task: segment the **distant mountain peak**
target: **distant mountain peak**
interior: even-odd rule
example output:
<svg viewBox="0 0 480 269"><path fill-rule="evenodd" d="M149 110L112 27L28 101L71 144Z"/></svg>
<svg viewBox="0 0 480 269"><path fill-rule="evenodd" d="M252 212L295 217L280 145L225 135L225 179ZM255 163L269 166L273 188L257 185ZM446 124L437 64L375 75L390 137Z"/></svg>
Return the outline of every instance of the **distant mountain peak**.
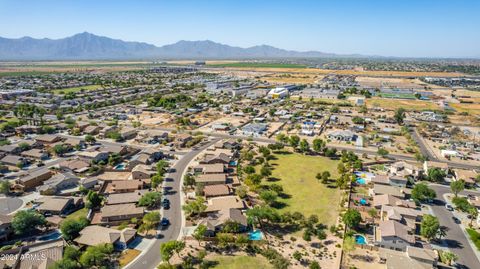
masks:
<svg viewBox="0 0 480 269"><path fill-rule="evenodd" d="M37 39L29 37L24 37L16 39L0 38L0 60L71 60L126 59L241 59L268 58L294 58L321 57L334 55L314 51L302 52L279 49L265 44L244 48L218 43L211 40L199 40L195 41L181 40L173 44L166 45L159 47L149 44L141 42L133 42L96 35L89 32L85 31L72 36L60 39Z"/></svg>

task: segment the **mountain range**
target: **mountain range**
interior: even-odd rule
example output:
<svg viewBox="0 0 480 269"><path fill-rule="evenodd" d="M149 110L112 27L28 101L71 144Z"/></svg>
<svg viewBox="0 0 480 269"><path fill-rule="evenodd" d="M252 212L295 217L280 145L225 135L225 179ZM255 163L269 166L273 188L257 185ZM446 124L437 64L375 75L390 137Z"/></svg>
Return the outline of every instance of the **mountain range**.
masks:
<svg viewBox="0 0 480 269"><path fill-rule="evenodd" d="M245 48L231 46L214 42L209 40L201 41L180 41L176 43L158 47L154 45L141 42L134 42L119 40L84 32L68 37L60 39L47 39L49 38L38 39L27 37L12 39L0 37L0 60L107 60L150 59L233 59L304 58L333 57L339 55L315 51L309 51L301 52L281 49L266 45L262 45Z"/></svg>

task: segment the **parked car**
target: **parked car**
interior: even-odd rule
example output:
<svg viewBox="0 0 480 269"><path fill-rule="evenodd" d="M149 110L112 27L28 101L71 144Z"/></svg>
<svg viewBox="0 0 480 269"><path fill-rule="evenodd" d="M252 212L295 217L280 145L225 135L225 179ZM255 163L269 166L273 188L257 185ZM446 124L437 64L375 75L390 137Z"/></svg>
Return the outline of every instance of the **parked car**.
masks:
<svg viewBox="0 0 480 269"><path fill-rule="evenodd" d="M170 224L169 220L166 218L162 218L161 222L160 223L161 226L164 227L169 226Z"/></svg>
<svg viewBox="0 0 480 269"><path fill-rule="evenodd" d="M445 206L447 210L452 211L455 209L449 204L446 204Z"/></svg>
<svg viewBox="0 0 480 269"><path fill-rule="evenodd" d="M460 224L461 222L457 217L453 216L452 218L453 220L456 224Z"/></svg>
<svg viewBox="0 0 480 269"><path fill-rule="evenodd" d="M169 200L165 198L164 200L163 198L162 205L164 208L165 209L169 209L170 207L170 202Z"/></svg>

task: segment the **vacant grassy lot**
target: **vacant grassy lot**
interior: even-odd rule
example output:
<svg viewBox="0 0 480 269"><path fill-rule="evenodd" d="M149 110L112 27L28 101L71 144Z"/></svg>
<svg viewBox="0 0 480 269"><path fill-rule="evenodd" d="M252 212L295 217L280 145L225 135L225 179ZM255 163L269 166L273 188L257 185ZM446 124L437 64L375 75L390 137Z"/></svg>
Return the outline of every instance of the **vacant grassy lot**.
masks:
<svg viewBox="0 0 480 269"><path fill-rule="evenodd" d="M81 218L82 217L87 217L88 211L88 209L87 208L83 208L69 215L65 218L65 220L69 219L73 219L77 220Z"/></svg>
<svg viewBox="0 0 480 269"><path fill-rule="evenodd" d="M277 63L267 63L247 62L236 62L232 63L228 63L212 64L207 64L207 66L212 67L236 67L243 68L247 67L258 68L306 68L306 65L297 64Z"/></svg>
<svg viewBox="0 0 480 269"><path fill-rule="evenodd" d="M394 110L401 107L407 110L415 110L419 111L424 110L432 110L439 109L438 105L431 101L412 100L390 99L382 98L378 98L374 97L366 100L368 107L378 107L383 108L389 110Z"/></svg>
<svg viewBox="0 0 480 269"><path fill-rule="evenodd" d="M78 92L82 90L82 89L86 91L99 89L99 88L103 87L100 85L87 85L89 86L73 87L71 88L57 89L52 92L55 94L63 94L71 92Z"/></svg>
<svg viewBox="0 0 480 269"><path fill-rule="evenodd" d="M279 202L284 204L280 211L300 212L307 216L314 214L318 215L320 222L326 224L330 225L335 223L338 213L340 197L340 192L337 188L332 188L318 181L315 176L318 172L329 171L333 179L338 177L337 168L338 161L332 160L328 158L317 156L310 156L294 153L287 153L285 154L275 154L276 160L271 161L273 168L271 181L267 182L269 184L274 183L282 185L287 196L279 198Z"/></svg>
<svg viewBox="0 0 480 269"><path fill-rule="evenodd" d="M253 256L255 257L249 256L216 256L207 259L209 260L218 262L218 264L210 268L221 269L240 269L249 268L264 269L268 269L273 268L269 263L267 259L261 256Z"/></svg>
<svg viewBox="0 0 480 269"><path fill-rule="evenodd" d="M453 108L458 112L466 112L471 115L475 116L480 115L480 104L478 103L462 103L458 104L454 103L452 103L449 105Z"/></svg>

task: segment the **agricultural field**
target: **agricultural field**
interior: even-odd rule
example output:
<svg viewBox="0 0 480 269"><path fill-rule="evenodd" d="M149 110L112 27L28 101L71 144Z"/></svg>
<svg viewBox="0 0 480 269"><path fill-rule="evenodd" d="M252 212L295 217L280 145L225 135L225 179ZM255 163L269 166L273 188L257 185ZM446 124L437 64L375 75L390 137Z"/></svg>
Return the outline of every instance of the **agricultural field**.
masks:
<svg viewBox="0 0 480 269"><path fill-rule="evenodd" d="M336 218L338 214L338 205L340 201L340 190L321 183L315 177L318 172L329 171L334 179L338 176L337 169L338 161L323 157L317 156L310 156L294 153L286 152L281 154L275 154L275 159L271 161L273 168L271 180L267 184L277 183L283 186L286 197L280 197L279 202L285 205L280 208L280 212L284 212L288 211L293 212L298 211L307 216L314 214L318 215L320 222L328 225L335 224Z"/></svg>

